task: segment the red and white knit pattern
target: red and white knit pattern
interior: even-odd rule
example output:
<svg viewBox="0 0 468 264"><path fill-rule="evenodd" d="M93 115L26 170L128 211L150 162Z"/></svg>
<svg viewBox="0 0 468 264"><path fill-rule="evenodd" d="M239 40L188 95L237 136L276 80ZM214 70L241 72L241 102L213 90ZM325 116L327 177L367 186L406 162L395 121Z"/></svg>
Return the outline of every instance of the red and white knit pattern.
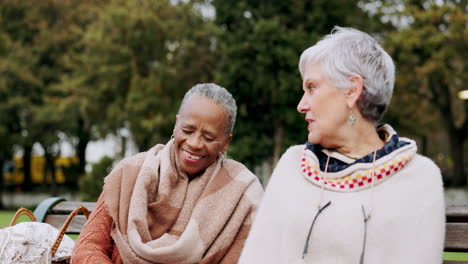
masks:
<svg viewBox="0 0 468 264"><path fill-rule="evenodd" d="M349 175L338 177L333 177L334 173L327 173L322 177L314 154L310 150L305 149L301 158L301 171L305 178L306 178L315 184L320 186L324 185L323 187L330 190L346 192L351 191L359 191L370 187L372 183L373 179L375 179L374 185L382 182L404 167L411 159L414 155L414 153L407 153L403 155L398 155L393 159L381 165L375 166L375 169L369 168L364 168L359 170L355 170ZM374 170L374 175L372 178L372 170ZM331 175L332 177L326 177Z"/></svg>

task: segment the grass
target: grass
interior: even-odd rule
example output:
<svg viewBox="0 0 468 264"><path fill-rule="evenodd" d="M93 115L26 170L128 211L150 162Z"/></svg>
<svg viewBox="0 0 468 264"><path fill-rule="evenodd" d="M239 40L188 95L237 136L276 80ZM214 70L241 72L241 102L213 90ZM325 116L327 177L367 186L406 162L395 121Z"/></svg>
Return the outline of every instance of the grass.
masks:
<svg viewBox="0 0 468 264"><path fill-rule="evenodd" d="M468 261L468 253L449 252L444 252L444 260L457 261Z"/></svg>
<svg viewBox="0 0 468 264"><path fill-rule="evenodd" d="M468 253L448 252L444 252L444 260L459 261L468 261ZM8 226L15 213L14 211L0 211L0 228ZM26 215L22 215L17 222L19 222L30 221L28 217ZM79 236L77 235L70 235L71 239L75 239Z"/></svg>
<svg viewBox="0 0 468 264"><path fill-rule="evenodd" d="M12 219L15 213L14 211L0 211L0 228L9 226L10 222ZM23 215L18 219L18 223L19 222L29 221L29 220L28 216Z"/></svg>

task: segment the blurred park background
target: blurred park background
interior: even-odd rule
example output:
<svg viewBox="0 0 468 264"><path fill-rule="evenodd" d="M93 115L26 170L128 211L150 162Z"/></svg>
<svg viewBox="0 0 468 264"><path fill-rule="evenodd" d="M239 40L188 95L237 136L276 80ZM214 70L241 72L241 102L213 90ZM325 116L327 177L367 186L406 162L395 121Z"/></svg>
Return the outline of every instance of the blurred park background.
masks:
<svg viewBox="0 0 468 264"><path fill-rule="evenodd" d="M391 55L397 66L397 79L391 104L383 121L389 123L403 136L415 139L418 143L418 152L433 159L441 169L447 189L467 190L468 166L468 95L464 84L468 77L467 67L468 11L466 0L364 0L360 1L338 0L184 0L0 0L0 166L0 207L13 209L19 206L32 206L48 196L63 196L73 200L95 201L101 190L104 177L118 160L168 140L172 133L176 112L186 90L198 82L215 82L225 87L234 95L239 107L238 117L228 155L246 164L266 184L275 164L288 146L305 143L307 132L304 117L296 112L296 106L302 94L300 76L297 65L301 52L330 32L334 25L355 27L376 37Z"/></svg>

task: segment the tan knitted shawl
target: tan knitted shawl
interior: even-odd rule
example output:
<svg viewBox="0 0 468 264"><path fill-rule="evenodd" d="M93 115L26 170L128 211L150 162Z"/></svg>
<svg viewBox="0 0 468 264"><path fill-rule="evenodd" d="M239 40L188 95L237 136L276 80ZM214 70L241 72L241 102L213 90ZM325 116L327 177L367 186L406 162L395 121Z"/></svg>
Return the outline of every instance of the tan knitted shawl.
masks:
<svg viewBox="0 0 468 264"><path fill-rule="evenodd" d="M199 177L189 180L185 173L181 173L173 148L173 139L166 145L157 145L145 153L138 154L129 160L122 161L105 180L103 193L104 199L114 223L111 235L117 245L124 263L136 264L141 263L236 263L251 225L253 215L261 198L263 191L257 177L241 164L232 160L226 160L223 165L219 159L213 164Z"/></svg>

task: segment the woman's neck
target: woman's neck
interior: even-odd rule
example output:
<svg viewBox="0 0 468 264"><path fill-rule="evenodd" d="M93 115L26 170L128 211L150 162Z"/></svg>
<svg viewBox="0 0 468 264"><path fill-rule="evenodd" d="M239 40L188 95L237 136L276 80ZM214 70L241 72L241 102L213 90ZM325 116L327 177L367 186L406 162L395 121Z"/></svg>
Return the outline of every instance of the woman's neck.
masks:
<svg viewBox="0 0 468 264"><path fill-rule="evenodd" d="M335 147L335 151L347 156L354 157L361 157L373 152L383 147L386 143L379 136L373 124L367 122L362 124L354 126L347 130L345 134L340 141L342 143Z"/></svg>

